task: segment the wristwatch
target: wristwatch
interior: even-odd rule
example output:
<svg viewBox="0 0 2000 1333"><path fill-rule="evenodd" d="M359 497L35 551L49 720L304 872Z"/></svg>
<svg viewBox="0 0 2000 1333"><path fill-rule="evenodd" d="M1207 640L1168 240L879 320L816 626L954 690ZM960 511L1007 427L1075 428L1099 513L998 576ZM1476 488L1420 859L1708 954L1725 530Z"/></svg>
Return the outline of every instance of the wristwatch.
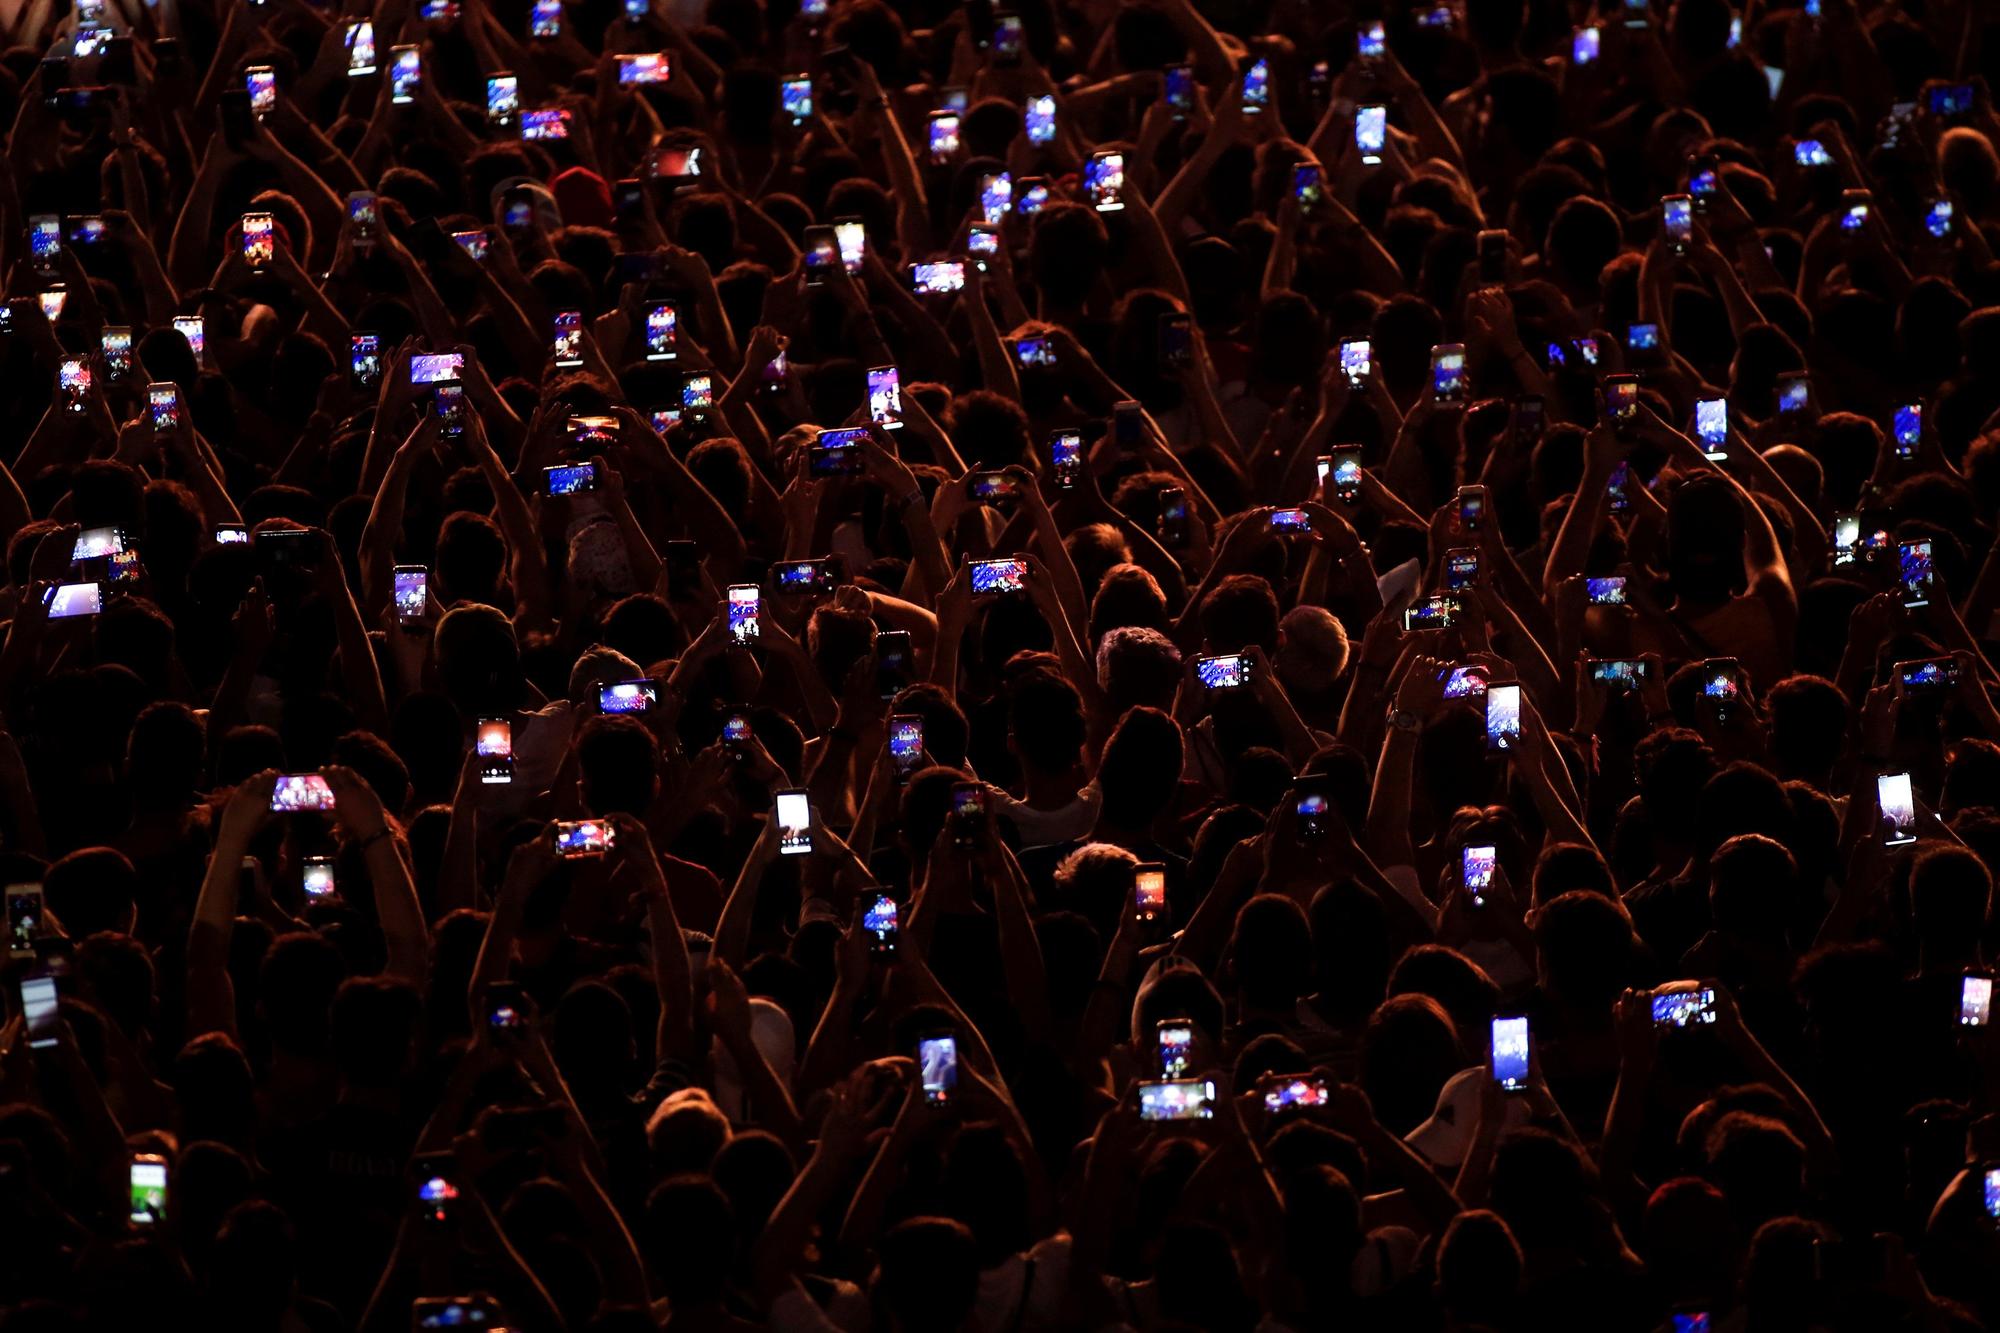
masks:
<svg viewBox="0 0 2000 1333"><path fill-rule="evenodd" d="M1393 706L1389 711L1387 717L1389 725L1398 730L1414 733L1420 730L1421 720L1416 714Z"/></svg>

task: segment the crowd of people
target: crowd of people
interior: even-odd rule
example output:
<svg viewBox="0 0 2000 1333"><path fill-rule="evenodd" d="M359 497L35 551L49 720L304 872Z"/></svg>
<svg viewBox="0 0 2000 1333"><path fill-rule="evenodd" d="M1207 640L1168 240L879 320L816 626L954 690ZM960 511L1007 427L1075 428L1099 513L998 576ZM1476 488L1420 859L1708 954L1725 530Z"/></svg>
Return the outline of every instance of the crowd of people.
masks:
<svg viewBox="0 0 2000 1333"><path fill-rule="evenodd" d="M0 1039L0 1333L167 1327L310 1333L459 1327L589 1331L1686 1333L2000 1329L2000 1038L1991 1019L2000 771L2000 271L1983 228L2000 225L2000 9L1979 0L875 0L24 0L6 19L0 321L0 862L9 944Z"/></svg>

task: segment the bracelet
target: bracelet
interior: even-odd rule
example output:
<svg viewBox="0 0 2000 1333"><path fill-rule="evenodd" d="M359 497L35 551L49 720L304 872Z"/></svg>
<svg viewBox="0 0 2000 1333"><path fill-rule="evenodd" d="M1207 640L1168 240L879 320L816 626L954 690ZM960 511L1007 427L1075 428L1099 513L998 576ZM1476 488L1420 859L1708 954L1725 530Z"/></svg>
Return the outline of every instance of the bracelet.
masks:
<svg viewBox="0 0 2000 1333"><path fill-rule="evenodd" d="M391 829L385 824L373 833L358 840L354 845L364 851L376 843L392 836Z"/></svg>

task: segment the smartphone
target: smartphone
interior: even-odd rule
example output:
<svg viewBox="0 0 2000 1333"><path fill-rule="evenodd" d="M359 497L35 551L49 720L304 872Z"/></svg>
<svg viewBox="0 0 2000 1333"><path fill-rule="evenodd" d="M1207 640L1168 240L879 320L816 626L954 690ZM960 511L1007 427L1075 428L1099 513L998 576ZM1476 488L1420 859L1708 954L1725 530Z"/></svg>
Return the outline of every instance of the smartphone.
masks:
<svg viewBox="0 0 2000 1333"><path fill-rule="evenodd" d="M898 367L893 365L870 368L867 372L867 385L870 420L887 430L899 430L903 426Z"/></svg>
<svg viewBox="0 0 2000 1333"><path fill-rule="evenodd" d="M1017 595L1025 592L1026 560L1022 557L972 560L970 564L971 592L976 596L986 595L1001 596Z"/></svg>
<svg viewBox="0 0 2000 1333"><path fill-rule="evenodd" d="M539 40L549 40L560 36L562 23L562 9L561 0L533 0L530 16L530 37Z"/></svg>
<svg viewBox="0 0 2000 1333"><path fill-rule="evenodd" d="M974 223L969 227L966 246L966 254L974 271L982 274L989 271L988 259L1000 250L1000 235L995 226L985 223Z"/></svg>
<svg viewBox="0 0 2000 1333"><path fill-rule="evenodd" d="M501 1043L517 1040L531 1028L531 1005L522 987L513 982L491 982L485 988L483 1006L487 1028Z"/></svg>
<svg viewBox="0 0 2000 1333"><path fill-rule="evenodd" d="M43 889L40 883L9 884L5 890L9 957L16 959L30 958L35 955L35 941L42 934L43 914Z"/></svg>
<svg viewBox="0 0 2000 1333"><path fill-rule="evenodd" d="M1025 132L1030 145L1045 146L1054 141L1057 131L1057 104L1054 94L1031 95L1027 100L1024 115Z"/></svg>
<svg viewBox="0 0 2000 1333"><path fill-rule="evenodd" d="M1572 40L1571 64L1580 67L1595 63L1600 58L1602 36L1600 27L1595 26L1574 28Z"/></svg>
<svg viewBox="0 0 2000 1333"><path fill-rule="evenodd" d="M1457 599L1444 595L1436 595L1419 601L1404 609L1403 626L1406 631L1450 629L1455 625L1459 604Z"/></svg>
<svg viewBox="0 0 2000 1333"><path fill-rule="evenodd" d="M1372 371L1372 341L1365 338L1342 339L1339 345L1339 364L1349 389L1362 388Z"/></svg>
<svg viewBox="0 0 2000 1333"><path fill-rule="evenodd" d="M524 141L543 141L566 140L570 134L571 115L566 108L537 108L525 110L519 117L519 138Z"/></svg>
<svg viewBox="0 0 2000 1333"><path fill-rule="evenodd" d="M1184 312L1171 312L1162 315L1158 324L1157 341L1160 358L1165 366L1172 368L1186 367L1192 363L1194 334L1191 316Z"/></svg>
<svg viewBox="0 0 2000 1333"><path fill-rule="evenodd" d="M1361 450L1357 448L1341 448L1329 455L1330 467L1330 479L1334 494L1342 501L1350 504L1358 502L1362 480Z"/></svg>
<svg viewBox="0 0 2000 1333"><path fill-rule="evenodd" d="M672 302L662 301L650 304L644 310L644 325L645 359L650 362L663 362L677 359L677 310Z"/></svg>
<svg viewBox="0 0 2000 1333"><path fill-rule="evenodd" d="M317 772L280 775L274 782L270 808L274 813L332 812L335 807L334 795L325 778Z"/></svg>
<svg viewBox="0 0 2000 1333"><path fill-rule="evenodd" d="M1486 229L1478 232L1476 246L1478 279L1484 285L1494 285L1504 283L1507 273L1508 250L1507 246L1508 232L1498 229Z"/></svg>
<svg viewBox="0 0 2000 1333"><path fill-rule="evenodd" d="M985 174L980 177L978 195L981 220L989 226L1001 225L1012 208L1012 182L1010 174L1003 172L995 174Z"/></svg>
<svg viewBox="0 0 2000 1333"><path fill-rule="evenodd" d="M497 72L486 79L486 112L488 124L496 128L510 128L515 124L519 110L518 77L510 72Z"/></svg>
<svg viewBox="0 0 2000 1333"><path fill-rule="evenodd" d="M1477 547L1458 547L1447 549L1443 569L1444 588L1448 591L1461 591L1477 582L1480 569L1480 554Z"/></svg>
<svg viewBox="0 0 2000 1333"><path fill-rule="evenodd" d="M46 320L53 324L61 320L67 301L67 288L62 284L58 283L45 290L40 291L37 296L38 303Z"/></svg>
<svg viewBox="0 0 2000 1333"><path fill-rule="evenodd" d="M1158 495L1158 516L1156 526L1156 536L1162 546L1170 550L1178 549L1186 544L1188 539L1186 491L1178 487L1162 488Z"/></svg>
<svg viewBox="0 0 2000 1333"><path fill-rule="evenodd" d="M89 361L82 357L65 357L59 365L59 388L66 410L71 413L80 414L86 410L93 381L92 369Z"/></svg>
<svg viewBox="0 0 2000 1333"><path fill-rule="evenodd" d="M1169 64L1163 71L1163 93L1165 102L1176 121L1184 120L1194 108L1194 80L1191 66L1184 64Z"/></svg>
<svg viewBox="0 0 2000 1333"><path fill-rule="evenodd" d="M1689 195L1677 194L1663 197L1661 201L1661 215L1662 233L1676 255L1685 254L1692 232L1693 198Z"/></svg>
<svg viewBox="0 0 2000 1333"><path fill-rule="evenodd" d="M833 233L840 261L845 271L851 275L858 274L862 268L866 253L866 224L859 218L835 218L833 226Z"/></svg>
<svg viewBox="0 0 2000 1333"><path fill-rule="evenodd" d="M1524 1016L1494 1017L1491 1026L1491 1074L1503 1091L1512 1093L1524 1091L1529 1083L1529 1019Z"/></svg>
<svg viewBox="0 0 2000 1333"><path fill-rule="evenodd" d="M884 700L891 699L911 682L913 653L911 637L909 631L885 630L877 633L873 653L877 696Z"/></svg>
<svg viewBox="0 0 2000 1333"><path fill-rule="evenodd" d="M1275 1116L1298 1109L1325 1105L1330 1099L1329 1085L1323 1077L1309 1074L1287 1074L1283 1075L1267 1075L1260 1084L1266 1116Z"/></svg>
<svg viewBox="0 0 2000 1333"><path fill-rule="evenodd" d="M1929 605L1934 585L1934 573L1932 561L1932 542L1928 539L1898 543L1899 577L1904 593L1904 605L1906 609L1917 609Z"/></svg>
<svg viewBox="0 0 2000 1333"><path fill-rule="evenodd" d="M1464 846L1461 855L1461 880L1471 905L1476 908L1484 906L1484 896L1492 883L1497 857L1496 846Z"/></svg>
<svg viewBox="0 0 2000 1333"><path fill-rule="evenodd" d="M1543 433L1546 409L1545 401L1540 395L1522 395L1510 399L1507 431L1514 439L1531 441L1539 440Z"/></svg>
<svg viewBox="0 0 2000 1333"><path fill-rule="evenodd" d="M249 544L249 535L246 527L241 524L223 523L215 526L213 533L214 540L218 545L233 544Z"/></svg>
<svg viewBox="0 0 2000 1333"><path fill-rule="evenodd" d="M1166 1121L1206 1120L1212 1118L1216 1090L1214 1080L1194 1079L1142 1081L1138 1084L1140 1120L1153 1122Z"/></svg>
<svg viewBox="0 0 2000 1333"><path fill-rule="evenodd" d="M1805 138L1794 142L1794 163L1801 168L1819 168L1833 166L1833 158L1821 141L1814 138Z"/></svg>
<svg viewBox="0 0 2000 1333"><path fill-rule="evenodd" d="M420 85L421 73L421 49L414 45L397 45L391 47L391 104L407 105L413 102Z"/></svg>
<svg viewBox="0 0 2000 1333"><path fill-rule="evenodd" d="M1624 606L1626 602L1626 581L1623 574L1607 574L1602 578L1584 578L1584 598L1594 606Z"/></svg>
<svg viewBox="0 0 2000 1333"><path fill-rule="evenodd" d="M463 355L457 352L421 354L412 355L410 363L410 381L412 386L462 379Z"/></svg>
<svg viewBox="0 0 2000 1333"><path fill-rule="evenodd" d="M1637 421L1639 407L1639 385L1637 376L1630 374L1615 374L1606 376L1602 384L1600 409L1603 417L1614 429L1623 430Z"/></svg>
<svg viewBox="0 0 2000 1333"><path fill-rule="evenodd" d="M1211 690L1240 688L1249 685L1252 671L1251 659L1242 653L1198 658L1196 662L1197 679L1206 688Z"/></svg>
<svg viewBox="0 0 2000 1333"><path fill-rule="evenodd" d="M1462 401L1466 392L1465 363L1465 349L1461 343L1434 345L1431 354L1431 380L1433 396L1439 403L1456 403Z"/></svg>
<svg viewBox="0 0 2000 1333"><path fill-rule="evenodd" d="M511 721L505 718L485 717L478 720L476 726L476 752L480 762L480 781L487 785L506 785L512 783L514 770Z"/></svg>
<svg viewBox="0 0 2000 1333"><path fill-rule="evenodd" d="M134 1225L150 1226L167 1220L168 1167L166 1157L156 1154L142 1153L132 1155L129 1167L129 1217Z"/></svg>
<svg viewBox="0 0 2000 1333"><path fill-rule="evenodd" d="M1323 838L1330 829L1329 810L1329 800L1324 792L1316 790L1300 791L1295 800L1294 810L1300 841L1313 842Z"/></svg>
<svg viewBox="0 0 2000 1333"><path fill-rule="evenodd" d="M1058 489L1072 490L1081 478L1082 464L1082 436L1077 430L1057 431L1050 440L1051 472Z"/></svg>
<svg viewBox="0 0 2000 1333"><path fill-rule="evenodd" d="M1354 141L1365 165L1378 165L1386 146L1387 108L1381 104L1370 104L1357 107L1354 124Z"/></svg>
<svg viewBox="0 0 2000 1333"><path fill-rule="evenodd" d="M1882 817L1891 825L1884 838L1884 846L1908 845L1916 841L1915 833L1916 813L1910 775L1905 772L1877 776L1878 806Z"/></svg>
<svg viewBox="0 0 2000 1333"><path fill-rule="evenodd" d="M702 585L702 549L699 544L677 537L660 548L660 557L666 566L666 584L669 596L676 598L689 595Z"/></svg>
<svg viewBox="0 0 2000 1333"><path fill-rule="evenodd" d="M1165 868L1163 863L1139 863L1134 872L1134 909L1136 920L1143 925L1165 920L1167 908Z"/></svg>
<svg viewBox="0 0 2000 1333"><path fill-rule="evenodd" d="M1500 684L1489 683L1486 694L1486 725L1487 745L1490 750L1502 751L1516 748L1522 732L1520 686L1514 683Z"/></svg>
<svg viewBox="0 0 2000 1333"><path fill-rule="evenodd" d="M246 213L242 219L242 248L245 262L254 269L264 269L272 263L275 255L274 222L271 213Z"/></svg>
<svg viewBox="0 0 2000 1333"><path fill-rule="evenodd" d="M1959 683L1961 674L1957 660L1948 656L1899 662L1895 666L1898 681L1905 694L1917 694L1951 689Z"/></svg>
<svg viewBox="0 0 2000 1333"><path fill-rule="evenodd" d="M262 120L275 108L276 96L276 72L270 65L249 66L245 72L245 83L250 102L252 112L258 120Z"/></svg>
<svg viewBox="0 0 2000 1333"><path fill-rule="evenodd" d="M658 683L651 679L642 678L600 685L598 694L599 710L605 714L632 714L651 712L658 704Z"/></svg>
<svg viewBox="0 0 2000 1333"><path fill-rule="evenodd" d="M48 618L52 620L97 615L102 609L101 585L95 581L57 585L49 596Z"/></svg>
<svg viewBox="0 0 2000 1333"><path fill-rule="evenodd" d="M1469 533L1478 532L1484 524L1487 496L1485 485L1473 484L1460 487L1457 495L1459 524L1462 530Z"/></svg>
<svg viewBox="0 0 2000 1333"><path fill-rule="evenodd" d="M1122 198L1125 168L1124 153L1116 151L1100 151L1093 154L1086 164L1083 179L1085 193L1093 208L1100 213L1120 211L1125 207Z"/></svg>
<svg viewBox="0 0 2000 1333"><path fill-rule="evenodd" d="M1656 1026L1682 1028L1693 1026L1712 1026L1717 1020L1714 989L1709 986L1698 986L1653 991L1650 1003L1652 1021Z"/></svg>
<svg viewBox="0 0 2000 1333"><path fill-rule="evenodd" d="M733 641L739 644L747 644L759 637L760 588L754 584L736 584L727 589L727 608L728 628Z"/></svg>
<svg viewBox="0 0 2000 1333"><path fill-rule="evenodd" d="M754 738L753 728L747 716L740 713L731 713L724 721L718 741L731 761L739 761L747 755L749 745Z"/></svg>
<svg viewBox="0 0 2000 1333"><path fill-rule="evenodd" d="M888 748L892 763L899 777L906 779L923 765L924 722L921 715L900 714L890 717L888 740Z"/></svg>
<svg viewBox="0 0 2000 1333"><path fill-rule="evenodd" d="M1268 520L1269 531L1279 534L1311 532L1311 519L1307 511L1301 508L1282 508L1272 510Z"/></svg>
<svg viewBox="0 0 2000 1333"><path fill-rule="evenodd" d="M1186 1018L1161 1019L1156 1025L1156 1046L1162 1078L1170 1080L1184 1078L1189 1074L1194 1034L1193 1022Z"/></svg>
<svg viewBox="0 0 2000 1333"><path fill-rule="evenodd" d="M1727 398L1697 398L1695 405L1694 427L1697 440L1702 444L1705 456L1711 460L1720 461L1727 458L1727 442L1729 430L1729 408Z"/></svg>
<svg viewBox="0 0 2000 1333"><path fill-rule="evenodd" d="M1386 33L1384 23L1378 19L1361 24L1356 30L1356 53L1362 61L1377 61L1386 53Z"/></svg>
<svg viewBox="0 0 2000 1333"><path fill-rule="evenodd" d="M555 367L572 368L583 365L582 348L583 324L581 311L569 310L556 313L552 322L552 353Z"/></svg>
<svg viewBox="0 0 2000 1333"><path fill-rule="evenodd" d="M1930 237L1941 241L1950 239L1953 233L1954 219L1954 206L1951 200L1941 198L1928 201L1924 217L1924 229Z"/></svg>
<svg viewBox="0 0 2000 1333"><path fill-rule="evenodd" d="M307 856L302 859L301 878L301 889L307 899L315 900L332 896L336 889L334 860L329 856Z"/></svg>
<svg viewBox="0 0 2000 1333"><path fill-rule="evenodd" d="M1777 375L1778 410L1781 415L1806 411L1810 404L1810 379L1805 372L1788 372Z"/></svg>
<svg viewBox="0 0 2000 1333"><path fill-rule="evenodd" d="M564 859L588 858L602 856L616 845L615 827L601 820L577 820L573 821L555 821L552 826L557 854Z"/></svg>
<svg viewBox="0 0 2000 1333"><path fill-rule="evenodd" d="M45 1049L55 1047L60 1042L60 1003L55 976L44 973L23 975L19 983L20 1008L30 1048Z"/></svg>
<svg viewBox="0 0 2000 1333"><path fill-rule="evenodd" d="M1242 109L1246 115L1257 115L1267 110L1270 104L1270 72L1268 59L1258 58L1246 67L1243 74Z"/></svg>
<svg viewBox="0 0 2000 1333"><path fill-rule="evenodd" d="M348 23L345 30L344 41L348 54L348 64L347 73L349 78L370 76L376 73L376 43L372 21L365 19Z"/></svg>
<svg viewBox="0 0 2000 1333"><path fill-rule="evenodd" d="M1486 669L1477 665L1455 665L1450 668L1444 678L1442 695L1445 699L1467 698L1477 695L1483 695L1487 687Z"/></svg>
<svg viewBox="0 0 2000 1333"><path fill-rule="evenodd" d="M917 1046L917 1058L925 1101L933 1106L942 1106L951 1102L956 1092L958 1058L955 1037L948 1034L938 1034L919 1038Z"/></svg>
<svg viewBox="0 0 2000 1333"><path fill-rule="evenodd" d="M115 527L99 527L80 530L72 548L72 563L103 558L126 549L126 538L122 529Z"/></svg>
<svg viewBox="0 0 2000 1333"><path fill-rule="evenodd" d="M623 54L617 56L618 83L622 86L668 83L671 75L671 65L669 53L662 51L653 53Z"/></svg>
<svg viewBox="0 0 2000 1333"><path fill-rule="evenodd" d="M1867 222L1872 206L1872 195L1868 190L1850 189L1843 191L1840 203L1841 211L1838 226L1843 233L1858 233Z"/></svg>
<svg viewBox="0 0 2000 1333"><path fill-rule="evenodd" d="M784 855L798 855L810 853L813 849L812 822L808 792L803 788L778 791L775 797L774 814L778 830L780 853Z"/></svg>
<svg viewBox="0 0 2000 1333"><path fill-rule="evenodd" d="M808 450L808 475L822 478L860 475L863 471L860 444L869 435L865 427L821 430Z"/></svg>
<svg viewBox="0 0 2000 1333"><path fill-rule="evenodd" d="M958 112L941 110L930 113L928 125L928 151L930 160L935 166L947 163L959 153L961 118Z"/></svg>
<svg viewBox="0 0 2000 1333"><path fill-rule="evenodd" d="M1923 407L1921 403L1909 403L1897 407L1894 412L1893 423L1893 435L1896 457L1906 460L1912 458L1921 435Z"/></svg>
<svg viewBox="0 0 2000 1333"><path fill-rule="evenodd" d="M420 565L396 565L393 571L393 598L398 622L406 626L421 623L427 616L427 592L428 568Z"/></svg>
<svg viewBox="0 0 2000 1333"><path fill-rule="evenodd" d="M862 927L869 937L869 950L871 954L882 957L893 956L897 950L899 935L899 909L896 899L890 894L878 892L863 912Z"/></svg>
<svg viewBox="0 0 2000 1333"><path fill-rule="evenodd" d="M808 74L795 74L785 78L781 86L781 107L790 118L793 128L801 127L813 114L813 82Z"/></svg>
<svg viewBox="0 0 2000 1333"><path fill-rule="evenodd" d="M30 253L36 267L43 270L52 270L60 257L63 245L63 234L60 217L56 215L34 215L29 220Z"/></svg>
<svg viewBox="0 0 2000 1333"><path fill-rule="evenodd" d="M1989 1024L1991 1016L1993 985L1993 976L1980 974L1968 974L1962 977L1959 1022L1961 1026L1985 1027Z"/></svg>

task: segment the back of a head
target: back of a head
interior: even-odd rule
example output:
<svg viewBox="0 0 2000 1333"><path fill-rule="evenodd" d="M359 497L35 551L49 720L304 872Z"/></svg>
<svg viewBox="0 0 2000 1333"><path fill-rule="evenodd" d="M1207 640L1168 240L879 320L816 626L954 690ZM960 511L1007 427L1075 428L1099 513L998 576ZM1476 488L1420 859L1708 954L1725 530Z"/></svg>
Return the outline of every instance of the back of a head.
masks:
<svg viewBox="0 0 2000 1333"><path fill-rule="evenodd" d="M1598 893L1580 890L1566 893L1548 903L1534 921L1534 935L1544 980L1558 997L1584 1012L1605 1012L1621 991L1633 981L1636 962L1631 920L1621 904Z"/></svg>
<svg viewBox="0 0 2000 1333"><path fill-rule="evenodd" d="M735 1220L727 1197L706 1173L683 1173L659 1183L647 1197L645 1219L646 1254L666 1296L678 1307L695 1307L721 1298L731 1271L735 1242Z"/></svg>
<svg viewBox="0 0 2000 1333"><path fill-rule="evenodd" d="M342 983L333 1002L331 1022L333 1060L343 1079L353 1086L378 1089L394 1088L404 1074L422 1016L421 996L408 983L386 977L351 977Z"/></svg>
<svg viewBox="0 0 2000 1333"><path fill-rule="evenodd" d="M1485 1210L1469 1210L1453 1218L1438 1246L1436 1263L1439 1296L1454 1319L1463 1323L1490 1319L1497 1324L1504 1320L1523 1276L1523 1254L1510 1228L1499 1214Z"/></svg>
<svg viewBox="0 0 2000 1333"><path fill-rule="evenodd" d="M1992 896L1992 875L1981 857L1968 848L1954 843L1929 843L1921 849L1910 872L1910 896L1919 939L1928 947L1959 953L1975 949L1986 928Z"/></svg>
<svg viewBox="0 0 2000 1333"><path fill-rule="evenodd" d="M70 852L50 866L43 877L43 893L48 910L61 922L68 937L79 939L102 931L121 932L131 930L139 884L137 872L124 854L111 847L89 847Z"/></svg>
<svg viewBox="0 0 2000 1333"><path fill-rule="evenodd" d="M888 1313L892 1333L958 1333L972 1311L979 1287L979 1268L975 1241L970 1231L960 1223L941 1217L914 1217L899 1223L883 1235L878 1246L878 1265L873 1286L880 1308Z"/></svg>
<svg viewBox="0 0 2000 1333"><path fill-rule="evenodd" d="M1168 807L1179 784L1185 758L1183 738L1178 724L1166 712L1148 707L1135 707L1124 715L1104 747L1097 778L1103 795L1102 817L1115 825L1133 829L1146 827Z"/></svg>

